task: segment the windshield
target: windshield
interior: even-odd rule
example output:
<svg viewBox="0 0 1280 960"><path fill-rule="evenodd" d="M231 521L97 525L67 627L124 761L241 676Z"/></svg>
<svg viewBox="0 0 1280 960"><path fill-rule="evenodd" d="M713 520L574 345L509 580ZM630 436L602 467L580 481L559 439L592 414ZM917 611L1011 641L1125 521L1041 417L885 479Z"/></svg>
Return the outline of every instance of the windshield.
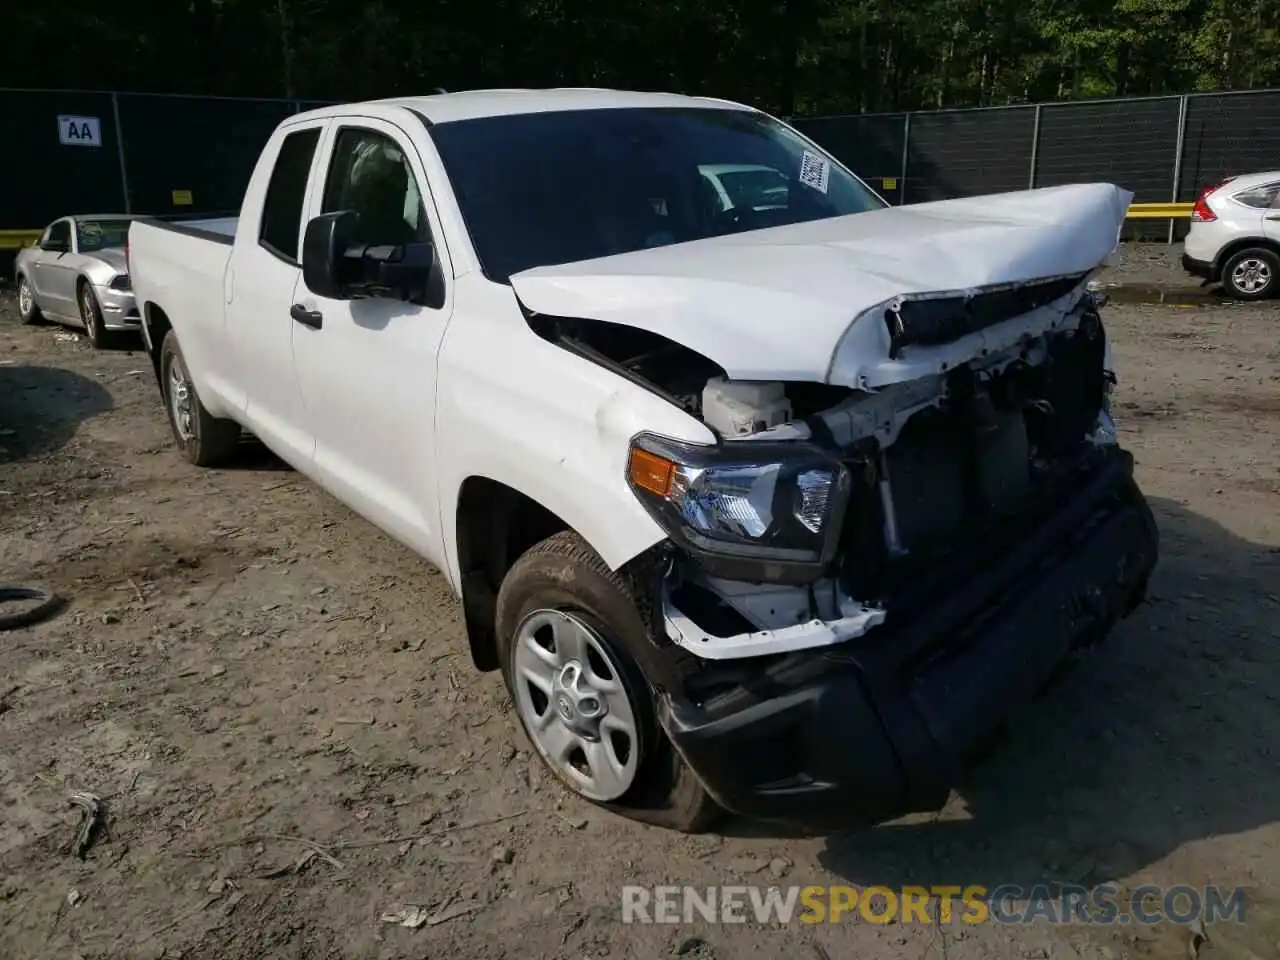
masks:
<svg viewBox="0 0 1280 960"><path fill-rule="evenodd" d="M123 248L126 244L130 219L114 219L90 220L77 221L77 250L82 253L92 252L108 248Z"/></svg>
<svg viewBox="0 0 1280 960"><path fill-rule="evenodd" d="M732 233L863 212L885 206L872 191L787 128L765 116L741 110L640 108L533 113L446 122L431 129L486 276L505 283L510 275L535 266L567 263Z"/></svg>

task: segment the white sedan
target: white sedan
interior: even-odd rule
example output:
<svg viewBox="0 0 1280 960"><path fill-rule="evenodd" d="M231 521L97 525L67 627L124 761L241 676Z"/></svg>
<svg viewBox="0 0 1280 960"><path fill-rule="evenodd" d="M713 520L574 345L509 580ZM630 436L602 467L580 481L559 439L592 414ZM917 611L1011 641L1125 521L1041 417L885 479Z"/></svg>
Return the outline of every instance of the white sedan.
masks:
<svg viewBox="0 0 1280 960"><path fill-rule="evenodd" d="M21 321L30 324L43 318L82 326L95 348L103 346L114 331L139 330L141 325L128 271L125 249L131 217L122 215L62 217L48 226L35 246L21 250L14 263Z"/></svg>
<svg viewBox="0 0 1280 960"><path fill-rule="evenodd" d="M1182 265L1186 271L1208 282L1220 282L1229 296L1244 300L1263 300L1280 294L1280 170L1233 177L1202 191L1193 208L1190 230L1184 242Z"/></svg>

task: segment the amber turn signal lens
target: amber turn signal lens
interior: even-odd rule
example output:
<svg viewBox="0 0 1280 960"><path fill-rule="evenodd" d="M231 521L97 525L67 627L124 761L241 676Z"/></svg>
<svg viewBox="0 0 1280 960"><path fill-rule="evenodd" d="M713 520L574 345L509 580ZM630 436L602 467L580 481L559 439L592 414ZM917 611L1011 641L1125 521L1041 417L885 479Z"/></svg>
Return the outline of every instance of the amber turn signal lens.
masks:
<svg viewBox="0 0 1280 960"><path fill-rule="evenodd" d="M671 461L644 450L632 448L628 468L629 479L633 485L662 497L666 497L670 492L676 464Z"/></svg>

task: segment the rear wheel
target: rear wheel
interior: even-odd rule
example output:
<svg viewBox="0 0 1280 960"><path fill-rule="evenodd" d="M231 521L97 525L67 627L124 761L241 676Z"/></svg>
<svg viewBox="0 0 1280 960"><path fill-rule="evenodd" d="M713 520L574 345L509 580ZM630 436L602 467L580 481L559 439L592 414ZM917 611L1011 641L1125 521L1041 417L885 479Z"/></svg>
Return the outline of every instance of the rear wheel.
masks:
<svg viewBox="0 0 1280 960"><path fill-rule="evenodd" d="M43 317L36 303L34 291L24 274L20 274L18 278L18 305L21 322L27 325L38 323Z"/></svg>
<svg viewBox="0 0 1280 960"><path fill-rule="evenodd" d="M633 819L685 832L698 832L709 827L722 812L668 740L656 718L654 692L631 651L651 642L628 578L613 572L576 533L562 532L535 545L516 561L502 583L497 604L497 629L503 674L524 730L545 764L571 791L588 800Z"/></svg>
<svg viewBox="0 0 1280 960"><path fill-rule="evenodd" d="M1222 281L1225 291L1235 299L1255 301L1274 297L1280 290L1280 257L1269 248L1246 248L1233 254L1223 266Z"/></svg>
<svg viewBox="0 0 1280 960"><path fill-rule="evenodd" d="M238 446L241 434L241 427L234 421L212 417L201 402L192 382L175 333L169 330L161 347L160 366L162 388L169 420L177 445L187 460L198 466L213 466L228 459Z"/></svg>

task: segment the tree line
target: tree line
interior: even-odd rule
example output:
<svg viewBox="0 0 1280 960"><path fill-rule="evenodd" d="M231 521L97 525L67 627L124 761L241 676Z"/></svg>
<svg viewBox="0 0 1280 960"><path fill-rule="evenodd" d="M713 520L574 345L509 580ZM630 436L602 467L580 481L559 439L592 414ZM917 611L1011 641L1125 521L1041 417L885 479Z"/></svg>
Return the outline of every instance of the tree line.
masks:
<svg viewBox="0 0 1280 960"><path fill-rule="evenodd" d="M796 116L1280 86L1280 0L919 0L908 4L879 0L635 0L623 5L591 0L173 0L59 0L55 3L3 3L0 12L0 86L91 89L344 100L488 87L600 86L696 93L735 99L787 116Z"/></svg>

